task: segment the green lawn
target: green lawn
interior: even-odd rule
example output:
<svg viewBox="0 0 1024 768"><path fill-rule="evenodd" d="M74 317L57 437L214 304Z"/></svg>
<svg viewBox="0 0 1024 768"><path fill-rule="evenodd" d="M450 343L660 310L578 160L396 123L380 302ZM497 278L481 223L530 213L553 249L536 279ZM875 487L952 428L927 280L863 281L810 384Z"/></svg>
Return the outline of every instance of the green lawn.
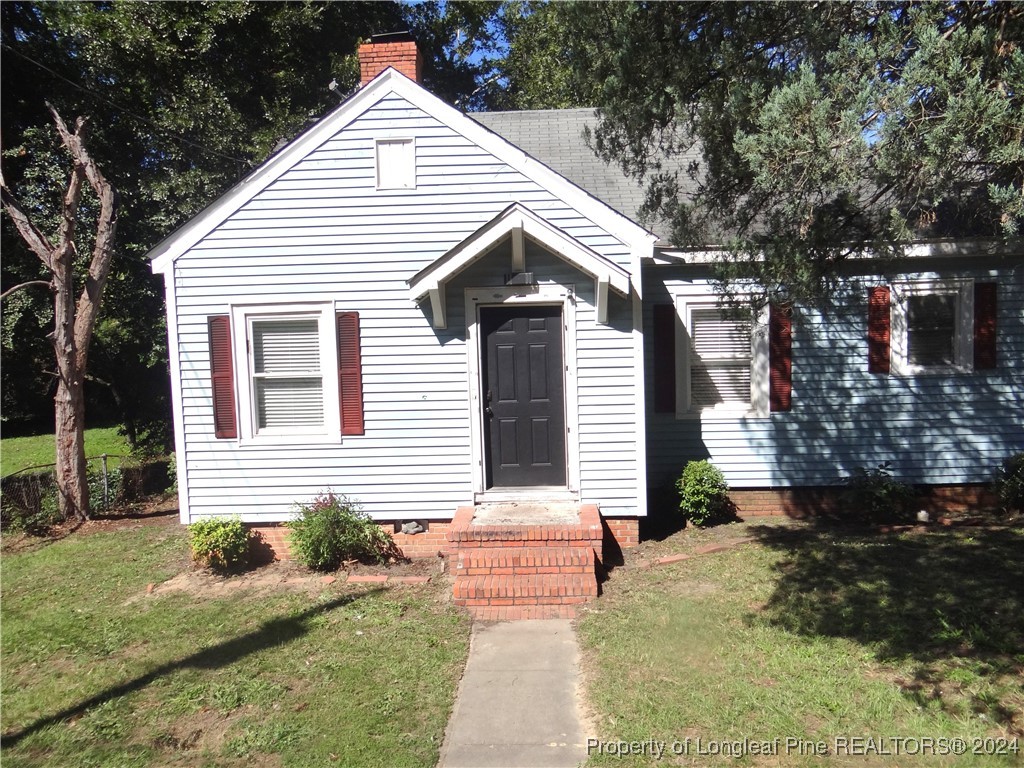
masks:
<svg viewBox="0 0 1024 768"><path fill-rule="evenodd" d="M27 437L5 438L0 441L0 475L4 476L28 467L55 463L55 441L53 433ZM118 433L118 427L86 429L85 436L86 453L88 457L99 456L103 454L124 456L128 455L130 449L124 437Z"/></svg>
<svg viewBox="0 0 1024 768"><path fill-rule="evenodd" d="M102 533L79 533L30 551L3 553L2 636L3 766L53 766L434 766L468 649L469 622L443 599L447 587L436 579L426 586L358 587L308 581L302 586L258 582L227 590L232 581L209 577L198 591L146 590L190 569L184 529L175 525Z"/></svg>
<svg viewBox="0 0 1024 768"><path fill-rule="evenodd" d="M663 741L667 746L661 761L648 756L591 755L590 765L1024 765L1024 533L1019 529L971 529L885 534L823 529L801 524L747 523L714 530L681 532L664 541L648 544L604 585L605 594L580 620L589 701L599 737L608 741ZM922 753L922 742L894 742L890 737L964 739L967 747L1006 752L1001 756ZM637 565L637 557L649 562L672 553L690 553L710 541L750 536L755 540L732 549L666 565ZM723 756L714 752L746 750L744 739L765 743L769 756ZM829 748L830 756L812 754L819 740ZM864 737L882 738L875 753Z"/></svg>

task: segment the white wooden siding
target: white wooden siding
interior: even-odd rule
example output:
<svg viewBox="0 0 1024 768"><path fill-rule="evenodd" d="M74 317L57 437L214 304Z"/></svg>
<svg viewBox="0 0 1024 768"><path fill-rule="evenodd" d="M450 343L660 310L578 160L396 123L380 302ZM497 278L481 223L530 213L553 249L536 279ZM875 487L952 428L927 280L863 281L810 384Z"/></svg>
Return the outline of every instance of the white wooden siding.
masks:
<svg viewBox="0 0 1024 768"><path fill-rule="evenodd" d="M1024 448L1024 402L1020 387L1024 364L1024 304L1019 281L1010 270L952 267L940 276L999 282L998 366L997 370L911 376L870 374L867 370L867 291L869 285L886 284L896 276L860 278L826 315L799 307L793 319L792 409L765 417L680 419L648 409L647 438L650 484L663 489L678 476L687 460L707 458L721 468L732 487L781 487L834 485L860 467L872 467L889 460L896 474L906 482L928 484L989 482L1001 460ZM667 304L674 291L692 290L693 281L683 269L653 266L645 271L645 291ZM645 350L647 371L652 371L651 344ZM646 308L645 327L651 329L652 311ZM647 378L649 398L654 392L650 374Z"/></svg>
<svg viewBox="0 0 1024 768"><path fill-rule="evenodd" d="M479 458L471 455L464 321L452 300L450 331L432 330L427 312L409 302L406 280L474 232L513 202L520 202L602 255L629 270L632 257L627 247L561 199L403 99L387 96L260 193L174 262L176 322L178 326L184 453L191 516L241 514L246 520L281 520L291 516L293 505L327 489L353 497L378 519L446 519L472 498L472 473ZM337 309L360 313L365 435L347 436L336 446L245 446L213 438L206 317L227 313L231 304L293 303L326 295L334 298ZM609 326L595 324L592 280L550 255L542 278L577 285L581 497L613 514L635 514L638 508L637 412L632 365L634 356L628 300L615 297ZM377 191L373 140L390 136L416 138L416 189ZM482 264L499 283L508 266L488 257Z"/></svg>

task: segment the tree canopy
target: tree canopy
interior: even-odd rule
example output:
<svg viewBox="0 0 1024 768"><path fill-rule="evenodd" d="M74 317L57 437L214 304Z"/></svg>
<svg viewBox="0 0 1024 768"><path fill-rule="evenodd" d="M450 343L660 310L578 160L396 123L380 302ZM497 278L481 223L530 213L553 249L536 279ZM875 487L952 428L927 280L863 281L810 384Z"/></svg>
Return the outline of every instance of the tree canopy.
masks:
<svg viewBox="0 0 1024 768"><path fill-rule="evenodd" d="M123 198L116 253L90 358L92 396L109 391L132 439L162 449L169 439L168 381L162 285L144 257L148 250L265 159L282 139L290 139L358 86L357 45L372 34L411 28L424 52L426 84L452 101L475 104L479 64L470 58L476 41L486 39L485 20L496 5L482 2L427 2L415 6L370 2L151 2L11 2L0 3L0 64L3 70L3 167L8 182L42 230L54 231L70 158L51 128L47 99L65 115L90 117L90 151ZM28 288L4 299L2 387L5 423L52 414L52 349L45 337L53 325L52 298L41 288ZM40 261L25 248L7 217L3 217L3 288L44 277ZM76 251L88 255L98 207L87 192L79 211Z"/></svg>
<svg viewBox="0 0 1024 768"><path fill-rule="evenodd" d="M843 260L868 251L882 259L907 240L923 237L1018 237L1024 213L1024 7L1018 3L860 2L801 3L631 2L552 4L543 11L564 33L546 38L546 61L556 60L570 69L568 79L589 83L602 119L592 139L597 152L647 183L647 213L671 222L671 237L678 246L721 244L731 256L720 271L726 291L755 278L761 299L826 300L839 281ZM543 102L543 88L531 87L517 101L521 107Z"/></svg>
<svg viewBox="0 0 1024 768"><path fill-rule="evenodd" d="M882 259L912 237L1018 237L1024 216L1024 6L1018 3L858 2L802 3L652 2L547 3L529 0L399 3L355 2L9 2L0 4L4 110L0 113L5 177L39 226L50 231L60 211L69 157L50 127L46 99L68 117L91 117L90 151L122 197L117 248L90 357L93 386L110 392L134 440L166 443L169 420L162 286L144 258L148 250L357 86L357 43L374 33L411 29L425 55L425 86L464 110L599 107L600 122L591 139L596 152L646 183L648 216L670 223L665 233L679 246L719 245L725 254L720 275L725 292L757 282L757 298L822 302L836 288L846 259L867 251ZM52 305L44 290L31 287L4 299L2 389L4 422L50 412ZM44 277L39 261L23 246L6 217L2 225L3 288ZM88 255L99 205L85 190L76 251Z"/></svg>

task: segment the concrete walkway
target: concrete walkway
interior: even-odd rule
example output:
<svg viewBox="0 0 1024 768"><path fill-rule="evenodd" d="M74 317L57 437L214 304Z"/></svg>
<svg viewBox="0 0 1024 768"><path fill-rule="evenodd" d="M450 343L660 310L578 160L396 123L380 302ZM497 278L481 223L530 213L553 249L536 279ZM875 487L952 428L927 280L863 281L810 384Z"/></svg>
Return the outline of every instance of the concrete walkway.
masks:
<svg viewBox="0 0 1024 768"><path fill-rule="evenodd" d="M577 696L579 673L579 650L570 620L528 620L491 624L475 623L472 634L470 654L441 752L439 768L573 768L586 760L585 740Z"/></svg>

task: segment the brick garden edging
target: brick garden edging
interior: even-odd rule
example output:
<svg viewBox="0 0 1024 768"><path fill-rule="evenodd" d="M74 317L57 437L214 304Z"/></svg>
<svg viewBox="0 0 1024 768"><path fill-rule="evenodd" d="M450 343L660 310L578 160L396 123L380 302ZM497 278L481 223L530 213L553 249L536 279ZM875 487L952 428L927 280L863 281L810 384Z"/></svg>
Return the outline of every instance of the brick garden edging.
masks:
<svg viewBox="0 0 1024 768"><path fill-rule="evenodd" d="M755 540L752 536L734 540L735 541L709 544L697 548L691 553L680 553L661 557L651 561L641 561L637 563L637 567L651 567L657 565L666 565L685 561L697 556L717 553L731 550Z"/></svg>

